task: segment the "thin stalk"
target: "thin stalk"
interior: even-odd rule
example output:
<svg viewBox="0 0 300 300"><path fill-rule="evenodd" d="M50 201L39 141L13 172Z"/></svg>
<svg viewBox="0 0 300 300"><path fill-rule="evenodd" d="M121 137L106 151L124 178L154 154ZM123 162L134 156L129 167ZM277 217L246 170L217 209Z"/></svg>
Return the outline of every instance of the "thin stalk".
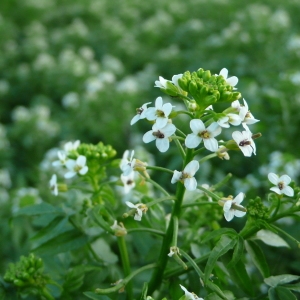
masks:
<svg viewBox="0 0 300 300"><path fill-rule="evenodd" d="M123 270L125 277L129 276L131 273L130 262L129 260L127 248L125 240L123 236L119 237L118 238L118 245L121 256ZM131 281L127 283L126 288L128 299L131 300L134 298L133 295L133 288L132 283Z"/></svg>
<svg viewBox="0 0 300 300"><path fill-rule="evenodd" d="M193 259L184 251L181 249L180 248L180 253L184 256L195 270L200 278L204 278L204 274Z"/></svg>
<svg viewBox="0 0 300 300"><path fill-rule="evenodd" d="M127 233L136 232L149 232L147 233L158 235L164 237L165 235L165 233L159 230L154 229L150 228L130 228L132 229L127 229Z"/></svg>
<svg viewBox="0 0 300 300"><path fill-rule="evenodd" d="M168 192L160 185L151 179L149 178L145 178L146 181L149 182L164 194L169 197L170 196Z"/></svg>
<svg viewBox="0 0 300 300"><path fill-rule="evenodd" d="M166 235L163 241L158 259L157 267L152 274L149 284L148 292L151 294L162 284L164 271L166 267L168 259L168 255L173 236L174 222L174 217L180 218L181 208L183 198L185 191L185 187L181 184L177 184L176 193L176 200L174 203L170 221L167 230ZM192 159L193 157L193 149L188 149L186 153L185 159L183 165L184 168Z"/></svg>
<svg viewBox="0 0 300 300"><path fill-rule="evenodd" d="M197 202L189 203L182 205L182 208L185 208L195 206L210 205L220 205L216 202L207 201L203 202Z"/></svg>
<svg viewBox="0 0 300 300"><path fill-rule="evenodd" d="M147 169L151 170L160 171L168 173L173 174L173 171L169 169L161 167L153 166L147 166L146 169L149 170Z"/></svg>
<svg viewBox="0 0 300 300"><path fill-rule="evenodd" d="M209 190L204 188L204 187L198 185L197 188L201 190L214 199L218 201L219 199L220 201L220 197L215 194Z"/></svg>
<svg viewBox="0 0 300 300"><path fill-rule="evenodd" d="M178 140L176 138L174 141L176 145L179 150L181 156L183 160L185 159L186 155L186 154L182 146Z"/></svg>
<svg viewBox="0 0 300 300"><path fill-rule="evenodd" d="M215 153L211 153L213 154L210 154L206 156L199 160L199 162L200 164L208 160L217 156L217 154Z"/></svg>
<svg viewBox="0 0 300 300"><path fill-rule="evenodd" d="M190 116L192 118L193 118L193 114L187 111L181 110L179 111L175 111L179 114L186 114Z"/></svg>

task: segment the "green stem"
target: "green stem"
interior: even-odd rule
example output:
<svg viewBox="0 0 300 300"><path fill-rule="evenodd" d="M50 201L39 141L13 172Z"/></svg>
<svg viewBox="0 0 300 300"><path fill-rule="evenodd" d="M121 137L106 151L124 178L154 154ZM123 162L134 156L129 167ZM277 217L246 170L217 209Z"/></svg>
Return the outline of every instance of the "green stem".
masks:
<svg viewBox="0 0 300 300"><path fill-rule="evenodd" d="M173 196L167 196L169 197L165 197L158 199L157 199L146 204L148 208L158 203L168 200L175 200L177 199Z"/></svg>
<svg viewBox="0 0 300 300"><path fill-rule="evenodd" d="M205 187L199 186L196 187L201 190L211 197L217 201L221 200L219 199L221 198L209 190L204 188Z"/></svg>
<svg viewBox="0 0 300 300"><path fill-rule="evenodd" d="M175 111L179 114L186 114L190 116L192 119L194 117L192 113L189 112L184 110L179 110L181 111Z"/></svg>
<svg viewBox="0 0 300 300"><path fill-rule="evenodd" d="M177 184L176 193L176 199L178 199L174 202L173 211L172 209L171 219L168 226L165 238L164 238L158 260L157 267L152 274L149 284L148 290L150 295L162 284L164 271L166 267L168 259L168 255L170 247L172 241L174 225L174 217L180 218L181 208L183 198L185 191L185 187L181 184ZM184 161L183 168L193 159L193 149L187 149L186 155Z"/></svg>
<svg viewBox="0 0 300 300"><path fill-rule="evenodd" d="M149 178L145 178L146 181L149 182L164 194L169 197L170 196L168 192L161 186L157 183L151 179Z"/></svg>
<svg viewBox="0 0 300 300"><path fill-rule="evenodd" d="M186 135L186 134L180 130L181 129L176 128L176 131L180 133L185 139Z"/></svg>
<svg viewBox="0 0 300 300"><path fill-rule="evenodd" d="M172 135L172 140L179 140L184 141L185 139L185 138L180 136Z"/></svg>
<svg viewBox="0 0 300 300"><path fill-rule="evenodd" d="M193 259L184 251L181 249L180 248L180 253L181 253L183 257L184 256L195 270L200 278L204 278L204 274Z"/></svg>
<svg viewBox="0 0 300 300"><path fill-rule="evenodd" d="M165 233L159 230L158 230L151 228L130 228L132 229L127 229L128 234L129 233L134 232L138 232L138 231L142 232L146 232L157 235L165 237Z"/></svg>
<svg viewBox="0 0 300 300"><path fill-rule="evenodd" d="M104 289L97 288L95 291L96 294L107 294L119 291L121 289L134 277L140 273L146 270L151 269L156 267L156 265L157 264L153 263L140 268L134 271L127 277L122 280L116 285L115 286L110 288Z"/></svg>
<svg viewBox="0 0 300 300"><path fill-rule="evenodd" d="M171 245L177 247L177 243L178 229L178 217L174 216L173 219L173 236Z"/></svg>
<svg viewBox="0 0 300 300"><path fill-rule="evenodd" d="M203 202L197 202L189 203L182 205L182 208L185 208L194 206L209 205L207 204L212 205L220 205L216 202L207 201Z"/></svg>
<svg viewBox="0 0 300 300"><path fill-rule="evenodd" d="M208 160L217 156L217 153L213 153L211 154L210 154L206 156L199 160L199 162L200 164Z"/></svg>
<svg viewBox="0 0 300 300"><path fill-rule="evenodd" d="M186 154L182 146L178 140L176 138L174 141L176 145L179 150L181 156L183 160L185 159L186 155Z"/></svg>
<svg viewBox="0 0 300 300"><path fill-rule="evenodd" d="M203 152L203 151L207 148L203 147L199 149L194 152L194 157L199 154Z"/></svg>
<svg viewBox="0 0 300 300"><path fill-rule="evenodd" d="M276 205L275 210L272 215L272 217L276 217L277 214L281 205L281 203L282 195L278 195L277 197L277 201Z"/></svg>
<svg viewBox="0 0 300 300"><path fill-rule="evenodd" d="M122 236L123 237L118 237L118 244L122 262L123 268L124 273L125 277L130 276L131 272L130 263L129 259L128 254L126 243L124 237ZM131 300L133 299L133 288L132 283L131 281L127 283L126 288L128 299Z"/></svg>
<svg viewBox="0 0 300 300"><path fill-rule="evenodd" d="M160 171L172 174L173 176L173 171L169 169L161 167L153 166L147 166L146 169L149 170L147 169L151 170Z"/></svg>

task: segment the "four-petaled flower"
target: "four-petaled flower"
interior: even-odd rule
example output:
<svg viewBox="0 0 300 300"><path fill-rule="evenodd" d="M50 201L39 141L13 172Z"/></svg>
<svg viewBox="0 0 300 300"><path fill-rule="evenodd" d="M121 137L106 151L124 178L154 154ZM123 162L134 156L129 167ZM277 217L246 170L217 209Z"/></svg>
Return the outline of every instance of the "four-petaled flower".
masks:
<svg viewBox="0 0 300 300"><path fill-rule="evenodd" d="M63 151L59 151L57 152L58 158L59 159L53 162L52 163L53 166L64 166L65 164L68 159L66 153Z"/></svg>
<svg viewBox="0 0 300 300"><path fill-rule="evenodd" d="M58 189L57 178L56 174L53 174L50 180L49 184L52 195L53 193L56 197L58 194Z"/></svg>
<svg viewBox="0 0 300 300"><path fill-rule="evenodd" d="M172 105L171 103L167 103L163 104L163 102L162 97L158 97L155 102L155 107L152 107L148 108L145 114L146 118L150 121L156 121L157 128L162 128L166 126L168 122L168 117L172 110Z"/></svg>
<svg viewBox="0 0 300 300"><path fill-rule="evenodd" d="M123 155L123 157L120 163L120 168L122 171L124 176L128 176L130 173L134 171L134 167L135 165L136 159L133 158L134 154L134 151L131 152L130 160L129 158L128 160L129 152L130 151L126 150Z"/></svg>
<svg viewBox="0 0 300 300"><path fill-rule="evenodd" d="M243 194L245 193L240 192L233 200L231 199L227 199L224 204L223 208L224 212L224 216L225 218L228 222L232 220L235 217L233 216L239 217L243 217L246 213L246 209L242 206L240 204L243 200L245 195Z"/></svg>
<svg viewBox="0 0 300 300"><path fill-rule="evenodd" d="M124 186L124 193L126 194L130 192L135 186L135 182L134 178L135 176L134 172L132 172L127 175L125 175L121 174L121 181L123 182Z"/></svg>
<svg viewBox="0 0 300 300"><path fill-rule="evenodd" d="M253 154L252 153L256 154L256 147L254 142L252 138L252 134L250 131L246 131L238 132L240 131L235 131L232 133L232 137L237 144L238 146L246 157L249 157Z"/></svg>
<svg viewBox="0 0 300 300"><path fill-rule="evenodd" d="M64 146L64 151L68 153L69 152L75 150L79 147L80 143L80 141L78 140L73 143L74 142L67 142Z"/></svg>
<svg viewBox="0 0 300 300"><path fill-rule="evenodd" d="M151 102L149 102L144 104L143 103L142 107L136 109L137 114L133 117L130 123L130 125L133 125L134 124L141 119L147 118L145 114L148 108L147 107L148 104L151 104Z"/></svg>
<svg viewBox="0 0 300 300"><path fill-rule="evenodd" d="M66 168L69 170L64 176L65 178L69 178L73 177L77 174L84 175L88 172L88 168L86 165L86 157L81 155L76 159L76 161L72 159L67 160L65 164Z"/></svg>
<svg viewBox="0 0 300 300"><path fill-rule="evenodd" d="M184 183L185 188L190 191L192 191L196 189L197 187L197 182L195 178L194 177L195 173L198 171L199 167L199 162L195 160L193 160L187 164L182 172L175 170L172 177L171 182L173 184L179 181Z"/></svg>
<svg viewBox="0 0 300 300"><path fill-rule="evenodd" d="M143 137L143 141L146 143L156 140L156 146L160 152L166 152L169 148L169 137L176 132L176 128L173 124L169 123L164 127L163 128L159 128L156 123L155 123L150 131L146 132Z"/></svg>
<svg viewBox="0 0 300 300"><path fill-rule="evenodd" d="M184 286L180 285L181 289L184 291L185 295L185 299L188 300L204 300L203 298L199 298L196 294L189 292Z"/></svg>
<svg viewBox="0 0 300 300"><path fill-rule="evenodd" d="M128 201L126 201L126 205L133 209L135 209L135 211L134 220L139 221L141 221L142 216L143 212L145 213L148 209L148 207L144 204L142 203L134 204Z"/></svg>
<svg viewBox="0 0 300 300"><path fill-rule="evenodd" d="M283 175L280 177L277 175L273 173L269 173L268 176L269 181L275 185L277 186L270 188L270 190L271 190L278 194L284 194L291 197L294 196L294 191L289 185L291 181L291 178L287 175Z"/></svg>
<svg viewBox="0 0 300 300"><path fill-rule="evenodd" d="M238 78L235 76L229 77L228 79L228 70L225 68L224 68L220 71L219 75L222 75L226 81L227 83L228 84L232 86L235 91L237 89L235 88L234 88L238 82Z"/></svg>
<svg viewBox="0 0 300 300"><path fill-rule="evenodd" d="M201 142L203 139L205 148L206 148L211 151L214 152L218 150L218 142L215 138L215 136L219 135L221 132L221 127L215 122L211 124L208 128L205 128L205 126L203 122L199 119L194 119L190 121L190 127L193 133L187 135L185 142L186 147L189 148L196 148Z"/></svg>

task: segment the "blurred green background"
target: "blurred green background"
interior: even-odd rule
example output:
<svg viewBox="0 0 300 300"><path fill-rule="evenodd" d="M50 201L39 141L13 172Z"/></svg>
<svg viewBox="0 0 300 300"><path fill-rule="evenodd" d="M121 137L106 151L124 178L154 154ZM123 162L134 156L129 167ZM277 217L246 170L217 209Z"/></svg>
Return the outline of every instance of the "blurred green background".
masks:
<svg viewBox="0 0 300 300"><path fill-rule="evenodd" d="M300 173L300 126L300 6L298 0L266 0L262 1L220 0L153 0L149 1L129 0L1 0L0 5L0 186L1 219L0 252L2 259L0 265L1 274L9 261L15 261L21 254L28 253L28 237L32 229L30 224L10 224L10 217L18 207L50 198L48 190L48 181L52 172L50 161L57 154L55 148L67 141L78 139L82 142L93 143L101 141L114 147L120 157L125 149L132 149L142 145L142 136L149 128L148 124L140 122L133 127L129 125L136 108L147 102L152 102L162 93L153 85L159 75L171 80L172 75L201 68L208 69L214 74L226 66L230 75L239 77L238 89L247 101L254 117L262 121L252 126L252 132L261 132L263 137L257 141L257 157L245 158L239 153L232 153L230 161L214 161L202 167L201 179L203 183L215 183L230 171L235 177L229 190L232 194L238 188L251 196L260 195L268 189L266 174L271 171L280 174L287 174L297 181ZM176 165L172 150L164 154L159 153L153 144L146 147L154 155L157 165L164 164ZM297 226L294 230L297 236Z"/></svg>

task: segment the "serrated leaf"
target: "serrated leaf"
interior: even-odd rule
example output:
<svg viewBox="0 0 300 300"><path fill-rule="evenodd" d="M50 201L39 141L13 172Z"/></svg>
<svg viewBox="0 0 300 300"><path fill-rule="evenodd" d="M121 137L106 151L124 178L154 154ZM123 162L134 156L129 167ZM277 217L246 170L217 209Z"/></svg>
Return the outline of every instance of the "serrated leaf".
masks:
<svg viewBox="0 0 300 300"><path fill-rule="evenodd" d="M60 253L66 252L72 250L77 249L83 246L88 242L88 238L84 235L76 230L72 230L61 234L49 240L33 250L36 254L41 255L54 255Z"/></svg>
<svg viewBox="0 0 300 300"><path fill-rule="evenodd" d="M82 293L90 299L97 300L111 300L110 298L104 295L98 295L92 292L84 292Z"/></svg>
<svg viewBox="0 0 300 300"><path fill-rule="evenodd" d="M263 229L259 231L258 231L256 235L256 239L258 239L265 243L265 244L276 247L286 247L290 248L290 246L286 243L287 242L278 235L273 232L268 230Z"/></svg>
<svg viewBox="0 0 300 300"><path fill-rule="evenodd" d="M283 275L272 276L264 279L264 282L268 285L272 287L277 287L275 286L281 285L292 282L293 281L298 280L300 277L300 276L288 274L281 274Z"/></svg>
<svg viewBox="0 0 300 300"><path fill-rule="evenodd" d="M230 234L237 235L237 233L234 229L228 228L220 228L220 229L212 231L201 240L201 243L205 243L212 239L226 234Z"/></svg>
<svg viewBox="0 0 300 300"><path fill-rule="evenodd" d="M234 248L233 256L231 261L227 264L227 268L230 268L234 266L241 258L243 254L244 250L244 241L242 237L238 236L237 242Z"/></svg>
<svg viewBox="0 0 300 300"><path fill-rule="evenodd" d="M61 208L56 207L44 202L42 202L42 203L34 205L23 207L25 208L22 208L15 213L15 215L29 215L27 216L46 214L57 214L64 215L64 213Z"/></svg>
<svg viewBox="0 0 300 300"><path fill-rule="evenodd" d="M270 274L269 267L264 254L260 247L253 241L246 241L245 244L246 251L247 251L251 258L254 264L262 275L264 279L270 276Z"/></svg>
<svg viewBox="0 0 300 300"><path fill-rule="evenodd" d="M236 238L233 238L226 235L222 235L220 239L212 250L205 267L205 275L204 279L205 285L208 281L211 273L219 257L223 255L228 251L234 247L236 243Z"/></svg>

